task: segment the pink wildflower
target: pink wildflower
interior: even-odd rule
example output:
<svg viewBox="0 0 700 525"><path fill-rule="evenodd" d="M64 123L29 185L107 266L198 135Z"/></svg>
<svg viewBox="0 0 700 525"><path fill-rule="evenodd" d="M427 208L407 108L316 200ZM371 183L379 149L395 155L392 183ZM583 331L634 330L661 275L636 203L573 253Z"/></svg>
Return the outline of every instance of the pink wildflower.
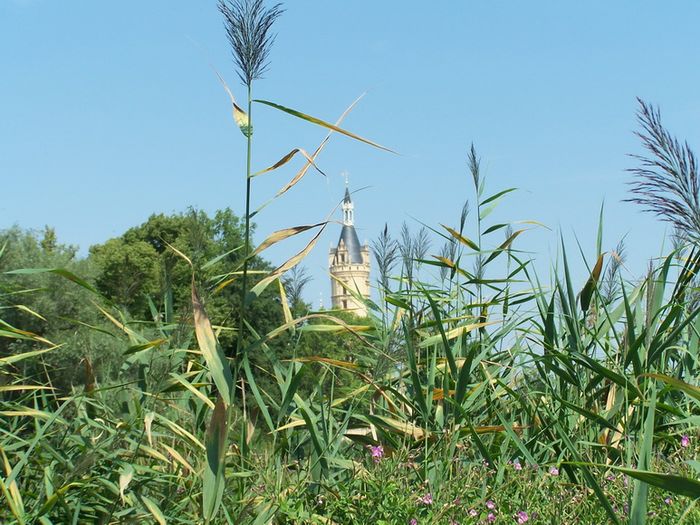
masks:
<svg viewBox="0 0 700 525"><path fill-rule="evenodd" d="M470 508L468 512L470 516L475 517L479 514L478 513L475 509L472 508L471 510Z"/></svg>
<svg viewBox="0 0 700 525"><path fill-rule="evenodd" d="M517 523L521 525L529 521L529 517L526 511L520 511L516 514L517 522Z"/></svg>
<svg viewBox="0 0 700 525"><path fill-rule="evenodd" d="M559 470L557 467L553 466L549 468L549 474L553 476L558 476L559 474Z"/></svg>
<svg viewBox="0 0 700 525"><path fill-rule="evenodd" d="M375 463L379 463L384 456L384 450L382 445L377 445L379 446L369 446L371 453L372 458Z"/></svg>
<svg viewBox="0 0 700 525"><path fill-rule="evenodd" d="M670 505L674 502L673 501L671 497L667 497L664 499L664 503L668 505Z"/></svg>
<svg viewBox="0 0 700 525"><path fill-rule="evenodd" d="M690 439L688 435L682 435L680 443L681 443L681 447L685 448L689 447L690 443Z"/></svg>
<svg viewBox="0 0 700 525"><path fill-rule="evenodd" d="M522 470L522 466L517 458L513 463L513 466L516 471L518 471Z"/></svg>
<svg viewBox="0 0 700 525"><path fill-rule="evenodd" d="M487 509L492 510L496 508L496 506L495 502L491 500L487 500L485 504L487 508Z"/></svg>
<svg viewBox="0 0 700 525"><path fill-rule="evenodd" d="M409 525L417 525L418 523L417 519L413 518L409 521Z"/></svg>
<svg viewBox="0 0 700 525"><path fill-rule="evenodd" d="M493 523L496 519L496 518L495 514L491 512L491 513L488 514L487 518L487 522L489 523Z"/></svg>
<svg viewBox="0 0 700 525"><path fill-rule="evenodd" d="M433 503L433 499L431 493L426 493L426 494L422 496L418 499L418 503L421 504L426 505L430 505Z"/></svg>

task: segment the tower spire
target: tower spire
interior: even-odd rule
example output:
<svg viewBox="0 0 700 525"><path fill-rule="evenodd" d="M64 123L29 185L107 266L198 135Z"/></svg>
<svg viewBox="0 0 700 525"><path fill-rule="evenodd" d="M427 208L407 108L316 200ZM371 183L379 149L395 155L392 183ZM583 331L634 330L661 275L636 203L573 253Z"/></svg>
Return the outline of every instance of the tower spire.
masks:
<svg viewBox="0 0 700 525"><path fill-rule="evenodd" d="M354 225L354 208L349 189L349 175L344 170L341 174L345 179L345 193L341 205L343 216L343 224L339 240L336 248L331 248L329 254L329 268L331 275L331 300L333 308L350 311L361 316L367 316L367 308L365 302L357 299L349 290L354 290L364 297L369 299L370 293L369 277L370 273L370 261L369 246L360 244Z"/></svg>
<svg viewBox="0 0 700 525"><path fill-rule="evenodd" d="M354 226L354 205L351 199L349 189L349 175L347 171L343 171L341 174L345 179L345 185L346 185L344 198L342 203L343 217L343 226Z"/></svg>

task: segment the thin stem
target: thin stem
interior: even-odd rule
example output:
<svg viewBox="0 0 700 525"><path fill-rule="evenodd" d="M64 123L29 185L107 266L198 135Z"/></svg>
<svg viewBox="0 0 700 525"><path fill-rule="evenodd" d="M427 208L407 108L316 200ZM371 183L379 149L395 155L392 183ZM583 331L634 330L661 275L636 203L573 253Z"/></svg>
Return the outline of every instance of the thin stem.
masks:
<svg viewBox="0 0 700 525"><path fill-rule="evenodd" d="M248 83L248 119L247 148L246 171L246 193L245 216L244 255L241 296L239 327L235 357L239 356L241 352L243 342L247 292L248 270L250 247L250 223L251 171L252 145L252 86Z"/></svg>

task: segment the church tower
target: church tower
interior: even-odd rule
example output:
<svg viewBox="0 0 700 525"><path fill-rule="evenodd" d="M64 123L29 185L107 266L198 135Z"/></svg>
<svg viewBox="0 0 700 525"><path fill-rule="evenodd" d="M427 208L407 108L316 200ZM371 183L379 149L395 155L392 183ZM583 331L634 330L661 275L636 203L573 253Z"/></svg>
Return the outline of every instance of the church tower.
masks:
<svg viewBox="0 0 700 525"><path fill-rule="evenodd" d="M344 199L342 203L343 224L339 240L336 248L331 248L329 254L329 268L331 275L331 297L333 309L346 310L363 317L367 316L367 309L365 305L356 301L350 291L356 292L368 299L370 295L370 255L368 246L360 244L354 225L354 206L349 193L346 181L346 187ZM345 283L345 288L341 283Z"/></svg>

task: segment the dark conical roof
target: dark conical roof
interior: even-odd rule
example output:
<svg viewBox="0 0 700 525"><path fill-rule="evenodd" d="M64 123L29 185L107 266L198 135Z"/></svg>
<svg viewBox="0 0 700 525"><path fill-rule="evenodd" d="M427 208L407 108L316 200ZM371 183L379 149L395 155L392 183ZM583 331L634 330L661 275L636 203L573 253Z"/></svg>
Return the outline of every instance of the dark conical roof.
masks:
<svg viewBox="0 0 700 525"><path fill-rule="evenodd" d="M343 201L345 203L350 203L352 202L351 199L349 191L350 190L346 187L345 193Z"/></svg>
<svg viewBox="0 0 700 525"><path fill-rule="evenodd" d="M350 262L354 264L362 264L363 260L361 250L361 246L354 226L348 225L344 225L342 229L338 245L342 240L348 252Z"/></svg>

